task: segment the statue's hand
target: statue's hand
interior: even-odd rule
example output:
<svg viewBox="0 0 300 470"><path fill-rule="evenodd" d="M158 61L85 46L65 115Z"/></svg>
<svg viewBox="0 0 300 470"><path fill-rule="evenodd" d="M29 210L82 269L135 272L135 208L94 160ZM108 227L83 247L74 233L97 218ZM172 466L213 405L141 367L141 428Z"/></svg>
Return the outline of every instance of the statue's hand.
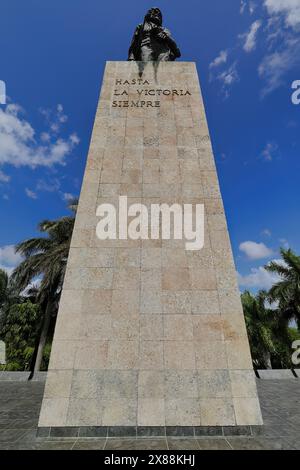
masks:
<svg viewBox="0 0 300 470"><path fill-rule="evenodd" d="M157 37L163 40L164 40L168 39L168 35L162 30L157 34Z"/></svg>

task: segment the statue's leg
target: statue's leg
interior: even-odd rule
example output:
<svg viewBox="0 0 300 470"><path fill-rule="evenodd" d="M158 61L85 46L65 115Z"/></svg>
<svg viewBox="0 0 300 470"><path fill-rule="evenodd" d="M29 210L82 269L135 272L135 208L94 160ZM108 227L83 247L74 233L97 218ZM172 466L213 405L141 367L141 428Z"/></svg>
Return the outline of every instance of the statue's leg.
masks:
<svg viewBox="0 0 300 470"><path fill-rule="evenodd" d="M153 61L153 53L152 48L146 45L141 48L141 60L142 62L146 62Z"/></svg>

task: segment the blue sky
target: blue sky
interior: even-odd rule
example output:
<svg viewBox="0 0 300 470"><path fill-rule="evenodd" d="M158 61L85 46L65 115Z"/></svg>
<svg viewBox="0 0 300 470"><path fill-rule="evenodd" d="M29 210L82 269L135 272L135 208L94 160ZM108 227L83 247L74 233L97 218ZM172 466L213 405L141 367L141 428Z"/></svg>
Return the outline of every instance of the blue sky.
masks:
<svg viewBox="0 0 300 470"><path fill-rule="evenodd" d="M291 104L292 82L300 79L300 0L201 0L174 1L156 0L156 5L162 8L165 26L170 28L182 51L182 60L197 62L210 130L237 268L240 275L241 288L268 288L273 280L262 268L270 259L278 259L279 246L289 246L300 254L299 228L300 106ZM79 194L105 60L125 60L133 31L153 2L137 0L101 2L97 0L2 0L0 26L1 57L0 78L7 84L7 105L0 105L0 265L10 270L18 261L12 246L19 241L37 235L36 227L39 221L64 215L68 198Z"/></svg>

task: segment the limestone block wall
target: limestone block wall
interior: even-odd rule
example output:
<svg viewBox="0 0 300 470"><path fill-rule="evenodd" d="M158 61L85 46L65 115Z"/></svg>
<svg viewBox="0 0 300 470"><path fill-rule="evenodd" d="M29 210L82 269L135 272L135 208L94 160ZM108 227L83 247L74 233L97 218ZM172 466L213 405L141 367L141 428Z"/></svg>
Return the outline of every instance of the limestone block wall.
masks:
<svg viewBox="0 0 300 470"><path fill-rule="evenodd" d="M87 161L56 327L39 426L225 426L261 424L261 415L230 243L195 63L182 62L154 64L148 63L143 71L142 82L138 82L141 65L134 62L107 62ZM205 203L205 245L201 251L187 251L182 240L99 240L96 235L96 207L105 202L118 204L119 195L128 195L128 204L140 202L148 206L152 203Z"/></svg>

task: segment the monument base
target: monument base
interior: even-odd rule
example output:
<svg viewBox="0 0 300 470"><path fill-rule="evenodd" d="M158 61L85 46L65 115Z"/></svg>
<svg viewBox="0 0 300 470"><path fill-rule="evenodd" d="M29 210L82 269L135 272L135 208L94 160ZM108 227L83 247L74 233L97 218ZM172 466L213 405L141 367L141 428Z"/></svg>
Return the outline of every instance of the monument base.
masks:
<svg viewBox="0 0 300 470"><path fill-rule="evenodd" d="M106 68L87 161L57 320L39 424L51 437L60 433L126 433L155 432L164 433L185 431L195 435L199 432L226 432L236 426L236 432L262 423L253 369L230 243L199 83L195 64L184 62L141 63L133 62L108 62ZM120 196L128 197L128 205L141 204L148 209L155 204L186 206L204 205L205 215L204 249L192 251L187 249L186 240L154 238L99 239L96 229L100 220L96 213L100 204L111 204L116 207Z"/></svg>

